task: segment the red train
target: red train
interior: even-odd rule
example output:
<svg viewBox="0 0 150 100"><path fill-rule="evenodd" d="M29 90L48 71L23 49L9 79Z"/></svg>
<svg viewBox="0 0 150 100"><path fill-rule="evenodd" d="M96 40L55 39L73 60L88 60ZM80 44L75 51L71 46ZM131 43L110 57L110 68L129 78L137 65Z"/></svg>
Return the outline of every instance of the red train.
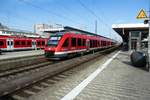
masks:
<svg viewBox="0 0 150 100"><path fill-rule="evenodd" d="M47 39L41 38L30 38L24 37L10 36L0 36L0 48L2 51L6 51L19 50L35 49L39 49L40 47L40 49L44 48L47 41Z"/></svg>
<svg viewBox="0 0 150 100"><path fill-rule="evenodd" d="M111 47L113 45L113 41L110 39L100 36L91 36L80 34L76 34L71 32L65 33L65 32L62 34L58 34L60 33L52 35L48 41L46 46L45 49L45 57L48 58L61 58L65 57L79 53L87 52L97 50L99 49Z"/></svg>

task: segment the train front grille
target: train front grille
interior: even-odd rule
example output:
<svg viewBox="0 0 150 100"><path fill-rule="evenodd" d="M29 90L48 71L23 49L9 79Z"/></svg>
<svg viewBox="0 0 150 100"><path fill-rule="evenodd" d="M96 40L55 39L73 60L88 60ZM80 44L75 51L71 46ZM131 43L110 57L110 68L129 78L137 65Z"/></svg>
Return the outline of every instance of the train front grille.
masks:
<svg viewBox="0 0 150 100"><path fill-rule="evenodd" d="M45 52L45 57L50 57L54 56L54 51L49 51Z"/></svg>

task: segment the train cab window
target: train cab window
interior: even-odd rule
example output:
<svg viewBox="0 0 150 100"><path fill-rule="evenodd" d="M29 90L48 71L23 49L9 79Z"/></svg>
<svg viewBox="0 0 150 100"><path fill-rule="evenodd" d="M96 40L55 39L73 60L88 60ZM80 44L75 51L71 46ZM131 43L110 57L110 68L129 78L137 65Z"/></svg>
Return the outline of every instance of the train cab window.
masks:
<svg viewBox="0 0 150 100"><path fill-rule="evenodd" d="M59 35L58 34L50 36L50 38L47 43L47 46L53 46L53 47L57 46L59 42L61 39L62 35Z"/></svg>
<svg viewBox="0 0 150 100"><path fill-rule="evenodd" d="M72 38L71 41L72 47L75 47L76 45L76 38Z"/></svg>
<svg viewBox="0 0 150 100"><path fill-rule="evenodd" d="M4 44L4 42L2 41L0 41L0 46L3 46Z"/></svg>
<svg viewBox="0 0 150 100"><path fill-rule="evenodd" d="M69 45L69 38L67 38L63 44L62 47L68 47Z"/></svg>
<svg viewBox="0 0 150 100"><path fill-rule="evenodd" d="M82 46L82 43L81 38L78 38L78 46Z"/></svg>

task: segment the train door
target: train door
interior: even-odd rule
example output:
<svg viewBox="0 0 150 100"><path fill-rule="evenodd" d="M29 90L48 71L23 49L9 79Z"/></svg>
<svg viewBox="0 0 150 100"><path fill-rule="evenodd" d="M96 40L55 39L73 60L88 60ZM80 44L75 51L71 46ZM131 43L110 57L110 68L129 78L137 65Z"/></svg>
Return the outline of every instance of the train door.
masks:
<svg viewBox="0 0 150 100"><path fill-rule="evenodd" d="M13 39L7 39L7 50L13 50L14 48L14 44Z"/></svg>
<svg viewBox="0 0 150 100"><path fill-rule="evenodd" d="M32 40L32 49L37 49L36 46L36 40Z"/></svg>

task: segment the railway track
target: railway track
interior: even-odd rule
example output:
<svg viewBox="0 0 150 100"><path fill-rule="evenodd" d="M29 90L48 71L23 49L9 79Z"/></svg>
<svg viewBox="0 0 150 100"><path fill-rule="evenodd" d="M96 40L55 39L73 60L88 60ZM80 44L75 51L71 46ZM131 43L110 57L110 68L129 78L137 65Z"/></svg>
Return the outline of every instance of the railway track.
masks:
<svg viewBox="0 0 150 100"><path fill-rule="evenodd" d="M16 75L16 74L25 72L26 71L37 69L44 66L47 66L54 63L55 62L50 61L52 62L48 61L46 62L41 63L34 65L27 66L25 67L26 66L22 67L18 67L15 69L5 71L1 73L0 74L0 78L4 77L8 77L12 75Z"/></svg>
<svg viewBox="0 0 150 100"><path fill-rule="evenodd" d="M56 63L48 62L44 62L40 64L35 65L22 68L16 69L18 70L14 69L9 71L5 71L5 73L0 73L1 80L0 81L0 95L3 99L4 98L8 96L8 94L14 93L14 91L20 90L26 88L31 86L29 85L37 84L50 77L63 72L72 68L76 66L86 62L97 57L102 56L102 54L110 52L114 49L116 49L117 48L112 48L107 50L99 52L98 52L94 54L90 54L85 56L75 58L63 61ZM3 84L4 83L6 84Z"/></svg>
<svg viewBox="0 0 150 100"><path fill-rule="evenodd" d="M8 59L0 60L0 73L6 71L15 69L21 67L19 68L25 67L31 65L40 63L45 62L48 60L44 59L44 55L36 55L34 56L20 57Z"/></svg>

